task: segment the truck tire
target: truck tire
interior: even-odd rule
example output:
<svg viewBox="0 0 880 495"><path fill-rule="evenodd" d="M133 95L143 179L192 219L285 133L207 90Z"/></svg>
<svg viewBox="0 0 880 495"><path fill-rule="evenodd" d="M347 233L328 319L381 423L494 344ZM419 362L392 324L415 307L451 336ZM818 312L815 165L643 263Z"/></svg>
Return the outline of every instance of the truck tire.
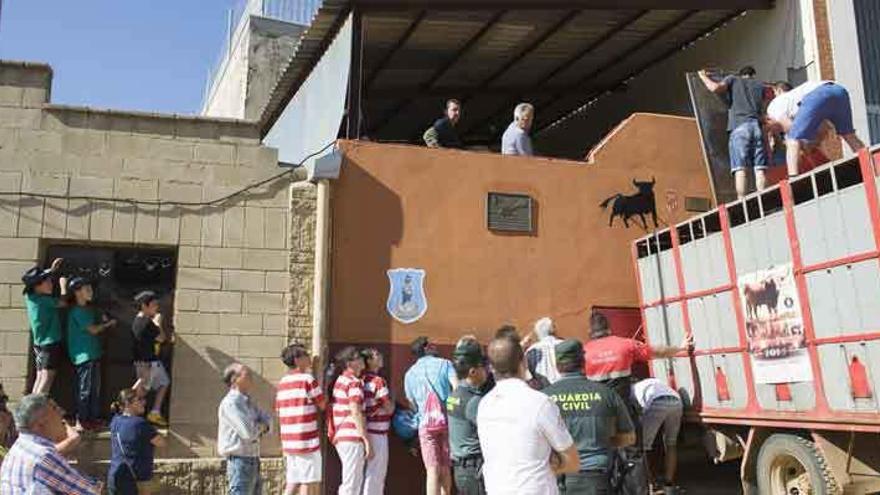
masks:
<svg viewBox="0 0 880 495"><path fill-rule="evenodd" d="M812 442L796 435L786 434L774 434L769 437L761 447L757 461L757 478L759 493L763 495L838 495L840 491L832 472L821 453Z"/></svg>

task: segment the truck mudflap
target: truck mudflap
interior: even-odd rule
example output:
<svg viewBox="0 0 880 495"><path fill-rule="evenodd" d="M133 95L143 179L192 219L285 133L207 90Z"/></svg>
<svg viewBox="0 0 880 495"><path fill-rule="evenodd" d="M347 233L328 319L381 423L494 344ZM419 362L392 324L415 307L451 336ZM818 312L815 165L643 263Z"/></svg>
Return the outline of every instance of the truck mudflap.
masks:
<svg viewBox="0 0 880 495"><path fill-rule="evenodd" d="M804 425L830 430L880 432L880 303L880 214L877 167L879 147L854 158L829 163L796 178L637 240L632 247L647 342L652 345L677 345L686 334L693 337L694 351L668 359L651 360L652 373L674 383L692 409L689 416L710 423L793 427Z"/></svg>

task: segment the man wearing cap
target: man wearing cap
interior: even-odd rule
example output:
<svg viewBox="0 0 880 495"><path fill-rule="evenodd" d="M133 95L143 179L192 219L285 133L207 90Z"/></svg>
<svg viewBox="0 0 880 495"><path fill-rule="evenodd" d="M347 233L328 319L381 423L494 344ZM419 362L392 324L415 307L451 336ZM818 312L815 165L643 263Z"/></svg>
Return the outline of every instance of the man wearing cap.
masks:
<svg viewBox="0 0 880 495"><path fill-rule="evenodd" d="M635 443L636 435L626 405L618 394L605 385L588 380L583 373L584 361L583 346L579 340L569 339L557 345L555 349L557 367L560 374L560 379L543 390L558 406L563 419L575 442L579 459L579 469L577 473L564 475L565 493L593 495L604 495L610 493L609 478L609 466L614 448L629 446Z"/></svg>
<svg viewBox="0 0 880 495"><path fill-rule="evenodd" d="M61 343L62 335L58 308L65 306L65 302L53 296L53 276L60 270L62 259L54 259L49 269L42 269L36 266L27 271L21 278L24 285L24 297L31 330L36 369L36 376L33 386L32 392L36 394L48 394L51 389L57 370L63 355ZM60 291L63 296L66 292L66 287L62 280Z"/></svg>
<svg viewBox="0 0 880 495"><path fill-rule="evenodd" d="M100 361L103 354L99 335L116 324L115 319L98 324L98 317L90 306L93 296L92 286L82 277L74 277L68 282L67 291L72 297L73 304L68 313L67 322L67 344L68 356L75 367L77 384L75 396L76 404L77 428L81 430L95 430L103 426L98 422L100 411Z"/></svg>
<svg viewBox="0 0 880 495"><path fill-rule="evenodd" d="M449 427L449 439L454 481L458 493L462 495L482 495L486 493L481 473L483 461L477 429L477 413L480 400L485 393L488 375L485 358L479 343L474 340L466 340L459 343L453 354L453 363L459 383L446 402Z"/></svg>
<svg viewBox="0 0 880 495"><path fill-rule="evenodd" d="M170 380L163 364L159 359L156 352L156 343L166 341L166 336L162 326L162 318L159 312L159 297L154 291L143 291L135 296L135 301L138 306L139 311L132 324L132 331L134 339L133 348L134 365L137 375L137 381L134 388L144 395L151 390L156 392L155 398L151 412L147 414L146 419L151 423L160 427L167 427L168 423L161 414L161 410Z"/></svg>

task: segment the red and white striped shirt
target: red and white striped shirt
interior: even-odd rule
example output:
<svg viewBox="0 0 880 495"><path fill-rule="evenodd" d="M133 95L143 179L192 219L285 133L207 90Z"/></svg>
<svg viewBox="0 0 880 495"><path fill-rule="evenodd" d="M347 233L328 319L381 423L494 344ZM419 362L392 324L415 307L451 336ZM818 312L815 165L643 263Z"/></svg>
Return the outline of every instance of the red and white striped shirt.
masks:
<svg viewBox="0 0 880 495"><path fill-rule="evenodd" d="M367 372L364 377L364 385L365 405L367 421L367 429L368 433L381 434L387 434L389 430L392 415L381 412L381 408L390 400L390 392L387 386L385 379L377 374Z"/></svg>
<svg viewBox="0 0 880 495"><path fill-rule="evenodd" d="M363 382L347 368L338 378L334 384L332 412L335 431L334 443L343 442L358 442L362 441L357 431L355 423L350 411L350 403L359 404L362 411L364 410L364 399Z"/></svg>
<svg viewBox="0 0 880 495"><path fill-rule="evenodd" d="M287 454L304 454L316 451L320 448L320 437L318 421L319 417L317 403L323 400L323 393L316 379L310 374L293 370L284 376L280 381L277 387L276 400L276 408L278 412L280 425L280 434L283 452Z"/></svg>

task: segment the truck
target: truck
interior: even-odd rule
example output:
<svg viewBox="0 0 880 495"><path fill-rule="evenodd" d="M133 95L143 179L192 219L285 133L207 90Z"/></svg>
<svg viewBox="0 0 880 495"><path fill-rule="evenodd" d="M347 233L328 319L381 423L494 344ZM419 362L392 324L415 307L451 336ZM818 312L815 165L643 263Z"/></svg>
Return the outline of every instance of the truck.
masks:
<svg viewBox="0 0 880 495"><path fill-rule="evenodd" d="M631 246L645 337L649 345L677 345L687 334L694 341L691 351L666 359L651 359L650 372L679 390L686 405L686 420L703 430L708 453L717 462L739 459L743 493L766 495L819 495L880 493L880 254L879 146L849 158L834 161L760 191L639 238Z"/></svg>

